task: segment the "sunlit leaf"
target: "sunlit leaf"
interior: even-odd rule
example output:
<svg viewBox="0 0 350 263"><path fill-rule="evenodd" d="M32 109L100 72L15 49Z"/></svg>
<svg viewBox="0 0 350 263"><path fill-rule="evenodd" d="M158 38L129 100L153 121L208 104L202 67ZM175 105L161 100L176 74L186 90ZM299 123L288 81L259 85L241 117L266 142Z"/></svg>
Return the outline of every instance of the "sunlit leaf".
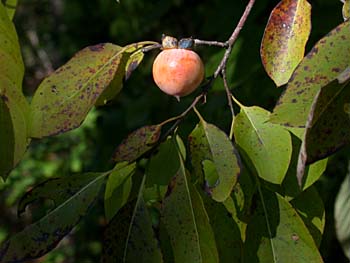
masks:
<svg viewBox="0 0 350 263"><path fill-rule="evenodd" d="M338 26L318 42L297 67L290 80L284 93L279 100L271 116L270 122L279 123L288 126L305 127L306 123L314 98L322 87L326 85L333 80L350 65L350 21L346 21Z"/></svg>
<svg viewBox="0 0 350 263"><path fill-rule="evenodd" d="M244 249L244 258L243 262L251 263L258 262L265 263L282 262L286 263L303 262L323 262L316 245L313 239L303 221L294 209L284 198L277 194L263 190L260 190L261 201L259 202L254 215L247 228L247 238Z"/></svg>
<svg viewBox="0 0 350 263"><path fill-rule="evenodd" d="M249 158L255 167L260 177L269 182L277 184L281 183L286 173L291 159L292 149L290 134L281 126L269 123L268 120L270 116L270 112L258 107L249 107L241 106L241 111L236 117L234 123L234 136L237 144Z"/></svg>
<svg viewBox="0 0 350 263"><path fill-rule="evenodd" d="M23 155L29 142L27 139L27 115L29 111L29 106L22 92L22 84L24 72L24 67L20 51L17 34L14 25L10 20L2 3L0 1L0 121L1 125L0 132L0 176L6 179L7 175L12 169L19 162Z"/></svg>
<svg viewBox="0 0 350 263"><path fill-rule="evenodd" d="M267 25L265 31L261 46L260 52L263 64L267 73L278 86L286 84L296 67L304 56L305 46L309 36L311 28L311 5L305 0L282 0L273 10L271 14Z"/></svg>
<svg viewBox="0 0 350 263"><path fill-rule="evenodd" d="M336 235L343 249L345 255L350 259L350 219L349 215L350 211L350 177L349 172L344 179L336 198L334 210L335 227Z"/></svg>
<svg viewBox="0 0 350 263"><path fill-rule="evenodd" d="M174 253L174 262L184 263L203 262L211 263L214 262L219 262L215 239L211 226L210 227L208 216L205 210L203 202L199 194L194 187L188 180L184 166L182 163L169 192L169 196L165 198L163 203L162 220L168 232Z"/></svg>
<svg viewBox="0 0 350 263"><path fill-rule="evenodd" d="M101 262L150 262L159 263L163 262L161 252L157 244L153 230L150 215L143 198L143 193L145 177L139 189L139 193L136 202L132 202L122 208L109 224L105 232L104 243L104 249Z"/></svg>
<svg viewBox="0 0 350 263"><path fill-rule="evenodd" d="M25 210L28 205L32 203L41 199L48 199L54 201L54 207L61 205L65 201L73 196L82 189L82 188L101 175L100 173L85 173L83 174L79 174L73 175L57 178L51 178L36 186L26 193L20 200L18 206L18 215L21 215Z"/></svg>
<svg viewBox="0 0 350 263"><path fill-rule="evenodd" d="M207 184L208 192L214 200L221 202L225 200L230 194L236 182L240 172L240 167L239 158L230 140L224 132L212 124L206 122L201 118L200 122L191 133L188 139L190 148L192 165L193 165L195 173L201 181L205 180L205 184ZM209 174L215 174L216 182L208 182L213 180L211 179Z"/></svg>
<svg viewBox="0 0 350 263"><path fill-rule="evenodd" d="M294 207L300 216L313 238L317 246L319 247L322 239L322 236L325 224L325 211L324 206L322 200L317 191L316 187L309 187L306 191L302 192L299 196L291 201L292 206Z"/></svg>
<svg viewBox="0 0 350 263"><path fill-rule="evenodd" d="M38 221L28 226L22 231L13 235L10 239L3 243L0 249L0 262L21 262L40 257L52 250L59 242L64 237L69 233L72 229L86 214L99 193L105 178L105 174L101 174L93 180L89 182L78 191Z"/></svg>
<svg viewBox="0 0 350 263"><path fill-rule="evenodd" d="M137 47L132 46L128 48L119 47L124 53L120 60L120 63L113 79L109 85L102 93L96 101L95 105L100 106L98 105L103 105L112 100L113 100L123 87L123 82L129 78L131 74L138 66L142 62L144 54L141 50L143 46Z"/></svg>
<svg viewBox="0 0 350 263"><path fill-rule="evenodd" d="M18 0L5 0L3 1L4 5L4 6L9 17L9 19L11 19L12 20L15 14L16 10L16 8ZM0 3L1 5L1 1Z"/></svg>
<svg viewBox="0 0 350 263"><path fill-rule="evenodd" d="M78 127L82 122L101 94L108 86L114 78L119 68L124 69L117 73L125 76L125 64L121 63L124 56L129 57L131 52L153 42L140 42L125 47L121 49L119 46L109 43L99 44L94 46L90 46L80 51L69 61L58 69L41 83L34 95L31 105L31 136L40 138L46 136L61 133Z"/></svg>
<svg viewBox="0 0 350 263"><path fill-rule="evenodd" d="M140 128L128 135L128 137L122 141L115 151L113 156L113 160L117 162L126 161L130 162L134 161L151 149L152 149L159 140L162 126L160 125L153 125L149 126L145 126Z"/></svg>
<svg viewBox="0 0 350 263"><path fill-rule="evenodd" d="M127 165L124 163L119 163L113 170L110 174L107 181L106 186L104 199L104 203L106 219L109 221L115 216L120 208L125 205L128 200L129 195L131 190L132 182L131 176L135 171L136 167L136 163L134 163Z"/></svg>
<svg viewBox="0 0 350 263"><path fill-rule="evenodd" d="M348 20L350 17L350 0L342 0L343 4L342 12L344 20Z"/></svg>

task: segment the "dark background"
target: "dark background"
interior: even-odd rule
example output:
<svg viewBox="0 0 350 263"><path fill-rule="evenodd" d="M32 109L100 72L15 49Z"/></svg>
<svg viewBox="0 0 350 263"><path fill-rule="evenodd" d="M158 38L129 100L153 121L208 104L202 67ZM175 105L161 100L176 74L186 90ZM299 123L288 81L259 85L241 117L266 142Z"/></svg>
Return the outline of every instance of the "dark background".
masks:
<svg viewBox="0 0 350 263"><path fill-rule="evenodd" d="M121 0L119 4L114 0L20 0L14 20L20 40L26 71L24 82L24 91L29 99L43 78L65 62L75 53L86 46L104 42L111 42L122 46L131 43L148 40L159 41L163 33L179 38L191 36L198 39L224 41L230 36L244 9L247 1L235 0L214 0L210 1L180 0L159 1L149 0ZM143 62L124 86L122 91L111 105L94 109L80 128L62 135L38 141L34 140L20 165L12 173L6 183L0 182L0 242L6 239L7 235L20 230L39 215L28 214L19 220L16 215L16 204L21 195L31 186L48 178L86 171L103 171L111 166L110 157L117 144L131 131L143 125L159 123L182 112L191 102L196 94L183 98L179 104L175 99L160 92L153 82L151 74L152 62L158 51L153 51L147 54ZM277 89L262 68L259 53L260 42L270 13L278 1L258 0L235 46L228 67L228 78L234 94L244 105L256 105L272 110L283 88ZM103 219L103 204L99 203L85 220L52 252L38 262L98 262L101 249L102 230L105 223ZM324 238L320 249L325 262L348 262L344 257L335 237L333 222L333 205L339 186L347 171L348 150L343 150L330 160L327 171L317 184L318 189L325 203L327 220ZM342 21L341 9L343 4L339 1L319 0L312 2L312 32L307 47L307 51L323 36ZM207 104L199 108L207 121L214 123L227 132L230 127L230 113L223 88L222 81L218 78L207 98ZM224 51L216 47L201 46L196 49L204 61L207 77L215 71ZM185 137L198 121L191 113L181 125L180 133Z"/></svg>

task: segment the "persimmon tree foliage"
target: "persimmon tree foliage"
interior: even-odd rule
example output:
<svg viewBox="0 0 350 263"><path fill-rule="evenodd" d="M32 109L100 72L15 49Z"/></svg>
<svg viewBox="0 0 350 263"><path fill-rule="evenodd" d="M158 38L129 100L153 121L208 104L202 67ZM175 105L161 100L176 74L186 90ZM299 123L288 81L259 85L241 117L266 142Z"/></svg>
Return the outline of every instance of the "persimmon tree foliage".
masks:
<svg viewBox="0 0 350 263"><path fill-rule="evenodd" d="M272 112L257 106L246 106L237 100L226 75L226 69L233 46L253 7L255 0L249 0L238 24L226 42L191 39L194 45L209 45L226 50L216 69L197 90L197 95L185 111L178 116L171 116L161 123L141 127L130 134L118 145L112 158L116 165L112 169L49 179L30 189L21 199L18 205L18 215L25 213L28 205L39 199L53 200L53 207L47 214L18 233L14 233L0 247L0 262L22 262L40 257L52 250L84 217L99 198L103 198L106 224L101 262L323 262L318 249L322 237L325 221L323 204L313 185L325 170L328 157L349 142L350 134L350 36L349 1L344 1L343 15L344 21L322 38L305 55L305 48L311 29L311 7L307 0L282 0L271 12L261 44L261 60L266 72L278 87L285 89ZM4 180L20 161L32 138L38 139L63 133L79 127L93 107L105 105L122 91L124 84L148 53L163 48L160 43L152 41L134 43L122 47L110 42L87 47L76 53L69 61L43 80L29 104L22 92L22 82L25 70L14 25L11 21L14 13L12 6L0 4L0 175ZM209 92L214 82L221 82L227 94L227 105L217 105L232 112L232 126L227 130L222 130L202 117L201 110L210 98ZM199 121L187 138L181 137L176 131L189 112L195 112ZM235 113L234 104L240 108Z"/></svg>

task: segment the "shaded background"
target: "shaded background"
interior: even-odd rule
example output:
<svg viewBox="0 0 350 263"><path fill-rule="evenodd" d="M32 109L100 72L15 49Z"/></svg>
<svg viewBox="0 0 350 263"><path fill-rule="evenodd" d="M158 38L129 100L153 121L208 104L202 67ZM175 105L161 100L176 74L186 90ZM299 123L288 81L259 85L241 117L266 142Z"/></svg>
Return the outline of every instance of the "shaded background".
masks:
<svg viewBox="0 0 350 263"><path fill-rule="evenodd" d="M104 42L111 42L122 46L130 43L148 40L159 41L163 33L180 38L191 36L198 39L224 41L230 36L242 13L247 1L235 0L213 0L209 1L183 0L120 0L120 5L114 0L19 0L19 6L14 20L22 47L22 52L26 68L24 91L29 99L43 78L65 62L75 53L86 46ZM153 51L147 54L143 62L124 86L123 92L110 105L93 110L80 128L65 134L32 142L29 149L21 163L12 173L6 183L0 182L0 243L9 235L22 229L24 225L36 219L45 212L45 206L39 205L39 213L28 214L18 220L16 213L16 205L21 195L33 185L48 178L86 171L103 171L111 167L110 157L117 144L131 131L146 124L156 124L182 112L192 101L195 94L182 99L179 104L174 98L165 95L158 90L152 80L151 71L152 62L158 51ZM258 105L271 111L283 89L277 89L264 71L260 62L259 49L261 38L270 13L278 1L258 0L255 5L249 18L234 48L228 67L229 83L236 97L245 105ZM34 262L58 263L63 262L98 262L101 249L102 232L105 223L103 217L103 206L102 201L94 208L86 219L52 252L43 258ZM318 189L325 203L327 222L321 250L325 262L347 262L335 238L333 222L333 205L339 186L347 171L348 148L331 158L327 171L317 184ZM312 31L307 47L308 51L316 41L342 21L341 11L342 3L336 0L316 0L310 2L313 8ZM222 81L218 78L209 94L206 105L199 108L206 120L214 123L224 130L229 132L230 122L230 113L223 88ZM196 49L205 63L206 76L210 76L215 70L225 50L214 47L200 47ZM191 113L182 124L180 131L184 138L197 122L196 117Z"/></svg>

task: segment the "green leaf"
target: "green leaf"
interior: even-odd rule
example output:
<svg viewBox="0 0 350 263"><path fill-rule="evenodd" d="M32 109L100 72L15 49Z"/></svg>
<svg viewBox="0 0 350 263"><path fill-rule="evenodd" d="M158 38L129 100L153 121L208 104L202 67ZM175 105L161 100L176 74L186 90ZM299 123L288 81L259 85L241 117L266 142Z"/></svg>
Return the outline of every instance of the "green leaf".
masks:
<svg viewBox="0 0 350 263"><path fill-rule="evenodd" d="M322 88L315 98L306 126L304 145L306 164L309 164L329 156L345 145L350 143L350 86L348 82L341 84L336 80Z"/></svg>
<svg viewBox="0 0 350 263"><path fill-rule="evenodd" d="M292 141L293 149L291 162L286 175L283 181L282 186L283 190L283 194L291 199L297 196L312 185L319 179L326 169L328 160L326 159L316 162L305 167L305 175L303 181L302 187L299 186L297 178L297 169L298 159L301 142L296 136L292 135Z"/></svg>
<svg viewBox="0 0 350 263"><path fill-rule="evenodd" d="M319 247L322 239L322 236L325 224L325 211L322 200L317 191L316 187L309 187L306 191L302 192L299 196L291 201L292 206L294 207L304 222L305 225L308 229L314 240L317 246Z"/></svg>
<svg viewBox="0 0 350 263"><path fill-rule="evenodd" d="M146 169L146 173L147 177L146 182L145 196L146 200L157 200L161 201L164 197L168 188L169 184L178 171L180 166L180 158L178 150L176 136L168 139L160 145L158 152L150 158L149 162Z"/></svg>
<svg viewBox="0 0 350 263"><path fill-rule="evenodd" d="M102 93L97 100L95 104L96 106L105 105L109 101L113 100L116 96L121 91L123 86L123 82L129 78L131 74L143 60L144 53L142 51L142 47L136 48L132 46L124 50L124 54L121 58L120 63L113 79L110 84ZM119 47L122 52L123 48Z"/></svg>
<svg viewBox="0 0 350 263"><path fill-rule="evenodd" d="M132 202L123 207L120 211L109 224L105 232L104 243L104 248L101 262L150 262L154 263L163 262L161 252L157 244L153 230L150 215L143 199L143 193L145 178L145 176L141 184L136 202Z"/></svg>
<svg viewBox="0 0 350 263"><path fill-rule="evenodd" d="M214 200L221 202L228 198L236 182L240 172L240 167L239 158L232 143L225 133L212 124L205 122L200 116L200 122L191 133L188 137L192 164L194 168L194 171L201 182L205 179L209 179L209 173L213 174L213 170L217 179L215 183L211 185L208 185L209 190L208 191ZM206 181L207 185L210 182Z"/></svg>
<svg viewBox="0 0 350 263"><path fill-rule="evenodd" d="M249 107L241 106L241 110L234 120L234 136L237 144L249 158L255 167L260 177L269 182L276 184L281 184L287 171L291 159L292 149L290 134L281 126L269 123L268 120L270 116L270 112L258 107Z"/></svg>
<svg viewBox="0 0 350 263"><path fill-rule="evenodd" d="M125 138L117 148L113 156L113 160L117 162L127 161L131 163L153 148L158 141L159 140L162 127L160 123L159 125L155 125L147 126L142 127L129 134L127 138Z"/></svg>
<svg viewBox="0 0 350 263"><path fill-rule="evenodd" d="M293 74L288 84L285 92L280 98L271 116L270 121L275 123L279 123L286 126L301 127L305 127L306 123L314 98L322 87L326 85L333 80L350 65L350 21L346 21L338 26L319 41L300 63Z"/></svg>
<svg viewBox="0 0 350 263"><path fill-rule="evenodd" d="M342 11L343 17L345 21L349 19L350 17L350 0L340 0L344 3L343 6Z"/></svg>
<svg viewBox="0 0 350 263"><path fill-rule="evenodd" d="M278 86L286 84L290 78L294 70L304 56L305 46L311 30L311 5L305 0L282 0L273 10L271 14L263 36L260 52L263 64L267 73Z"/></svg>
<svg viewBox="0 0 350 263"><path fill-rule="evenodd" d="M22 157L26 149L29 142L27 139L27 114L29 111L29 106L22 92L22 84L24 72L24 67L22 59L17 34L14 25L10 20L2 3L0 3L0 127L0 176L6 179L9 172L15 167Z"/></svg>
<svg viewBox="0 0 350 263"><path fill-rule="evenodd" d="M15 14L17 5L17 0L4 0L6 1L2 1L4 2L4 6L8 15L9 19L12 20ZM1 5L1 1L0 3Z"/></svg>
<svg viewBox="0 0 350 263"><path fill-rule="evenodd" d="M206 196L202 195L203 200L207 212L209 217L210 224L213 230L217 247L219 258L219 262L222 263L241 262L242 253L243 247L243 243L241 235L240 229L237 223L230 215L224 205L224 203L217 202Z"/></svg>
<svg viewBox="0 0 350 263"><path fill-rule="evenodd" d="M34 95L31 106L31 123L30 136L39 138L64 132L78 127L82 122L99 97L111 82L117 74L125 75L125 65L121 64L124 55L129 58L131 52L153 42L140 42L125 47L121 49L119 46L109 43L99 44L94 46L90 46L80 51L69 61L49 76L42 82ZM120 67L124 70L118 71Z"/></svg>
<svg viewBox="0 0 350 263"><path fill-rule="evenodd" d="M345 255L350 259L350 238L349 240L350 232L350 219L349 215L350 211L350 174L348 173L344 179L336 198L334 210L335 227L337 239L338 239L343 249Z"/></svg>
<svg viewBox="0 0 350 263"><path fill-rule="evenodd" d="M73 175L57 178L51 178L43 182L36 186L26 193L20 200L18 206L18 215L21 215L25 210L28 205L38 200L43 199L51 199L54 203L54 207L58 206L79 192L83 187L87 185L92 181L101 176L101 173L86 173Z"/></svg>
<svg viewBox="0 0 350 263"><path fill-rule="evenodd" d="M104 181L106 174L101 174L85 185L78 191L38 221L28 226L22 231L14 235L8 240L1 245L0 250L0 262L21 262L32 259L39 258L53 249L63 237L65 237L80 220L81 218L85 216L98 194Z"/></svg>
<svg viewBox="0 0 350 263"><path fill-rule="evenodd" d="M219 262L215 239L211 226L210 227L208 216L205 210L203 202L199 194L191 183L187 179L185 168L182 163L170 189L169 196L165 198L163 203L162 220L169 234L174 253L174 262L188 263L197 262L204 262L208 263L215 262Z"/></svg>
<svg viewBox="0 0 350 263"><path fill-rule="evenodd" d="M106 186L104 200L105 213L107 221L110 221L117 213L120 208L125 205L128 200L130 193L132 185L132 177L130 177L134 174L136 167L136 162L126 166L125 162L123 163L118 163L117 165L110 174L107 181Z"/></svg>
<svg viewBox="0 0 350 263"><path fill-rule="evenodd" d="M303 221L294 209L284 198L277 194L271 192L260 190L261 201L259 202L254 215L247 228L247 237L244 249L244 258L243 262L251 263L258 262L264 263L279 262L289 263L300 262L323 262L316 245L313 239Z"/></svg>

